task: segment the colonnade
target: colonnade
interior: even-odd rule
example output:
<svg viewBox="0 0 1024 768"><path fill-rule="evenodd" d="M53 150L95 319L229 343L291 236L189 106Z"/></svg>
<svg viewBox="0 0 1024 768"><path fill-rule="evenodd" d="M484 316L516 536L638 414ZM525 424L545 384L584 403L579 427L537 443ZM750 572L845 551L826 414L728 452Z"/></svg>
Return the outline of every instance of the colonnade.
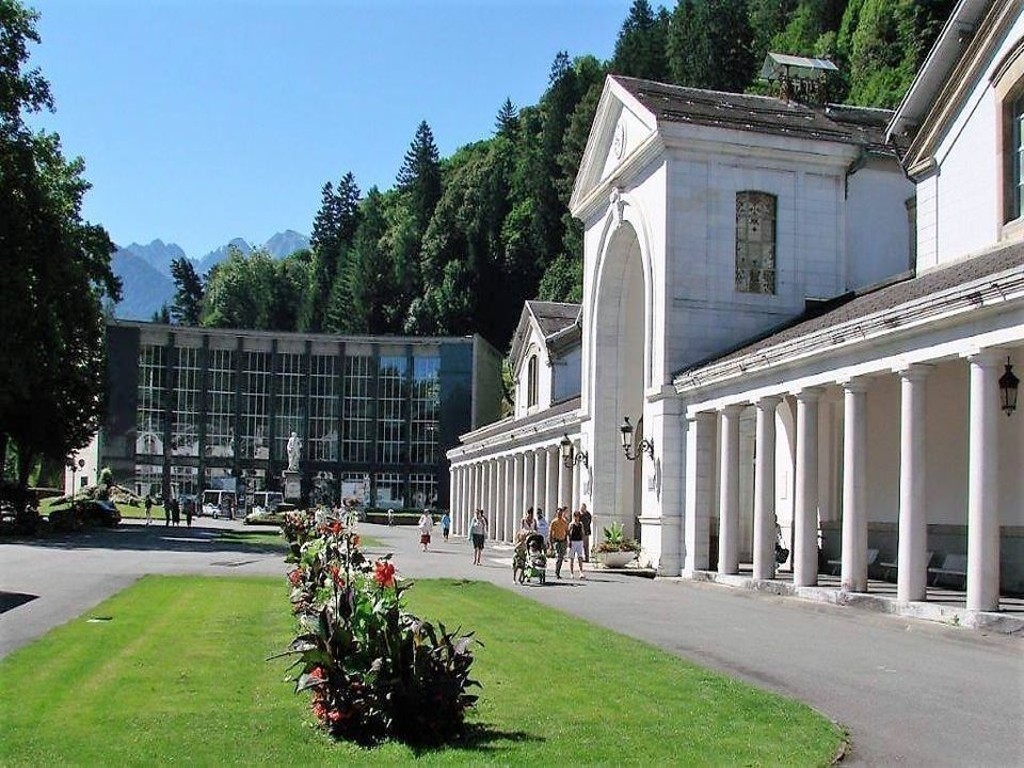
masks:
<svg viewBox="0 0 1024 768"><path fill-rule="evenodd" d="M775 412L784 395L793 394L796 404L793 564L793 581L796 586L815 586L818 577L819 403L824 386L812 386L778 393L691 414L687 420L687 493L684 573L709 568L710 519L718 508L718 573L738 573L740 444L739 415L749 406L756 408L753 522L753 578L775 578ZM969 367L967 521L967 609L997 611L999 600L998 420L999 416L998 379L1006 353L996 349L965 356ZM925 469L925 383L933 365L917 363L893 371L900 379L898 554L897 601L917 601L926 599L928 553ZM855 377L835 382L842 387L844 422L843 434L841 587L850 592L867 591L868 510L867 505L867 378ZM717 443L718 487L715 493Z"/></svg>
<svg viewBox="0 0 1024 768"><path fill-rule="evenodd" d="M499 541L511 542L523 514L528 507L542 508L549 520L557 507L567 506L574 510L580 506L581 467L578 463L566 468L561 460L559 442L555 441L491 456L451 463L450 490L453 535L467 535L472 516L477 508L484 511L488 525L488 538ZM578 452L579 446L576 440L573 448Z"/></svg>

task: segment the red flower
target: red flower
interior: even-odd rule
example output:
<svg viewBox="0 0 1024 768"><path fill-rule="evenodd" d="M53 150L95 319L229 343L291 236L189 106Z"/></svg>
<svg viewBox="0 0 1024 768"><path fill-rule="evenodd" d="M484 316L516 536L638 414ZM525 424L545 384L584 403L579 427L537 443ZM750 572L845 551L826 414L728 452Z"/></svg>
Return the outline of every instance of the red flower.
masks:
<svg viewBox="0 0 1024 768"><path fill-rule="evenodd" d="M326 708L323 703L319 701L315 701L312 705L312 709L314 714L316 718L320 720L324 720L327 712Z"/></svg>
<svg viewBox="0 0 1024 768"><path fill-rule="evenodd" d="M312 668L309 673L309 676L315 678L322 680L325 678L323 668L318 665Z"/></svg>
<svg viewBox="0 0 1024 768"><path fill-rule="evenodd" d="M354 535L352 538L352 546L354 547L358 547L360 543L360 539L359 535Z"/></svg>
<svg viewBox="0 0 1024 768"><path fill-rule="evenodd" d="M331 575L336 586L343 587L345 583L345 581L341 574L339 566L335 565L328 567Z"/></svg>
<svg viewBox="0 0 1024 768"><path fill-rule="evenodd" d="M374 580L382 587L393 587L395 582L394 576L395 574L395 568L393 564L387 561L377 561L375 564L375 569Z"/></svg>
<svg viewBox="0 0 1024 768"><path fill-rule="evenodd" d="M288 576L290 583L294 586L299 586L302 580L303 573L301 568L295 568L289 572Z"/></svg>
<svg viewBox="0 0 1024 768"><path fill-rule="evenodd" d="M331 533L336 535L341 533L343 527L341 522L337 520L330 522L328 526Z"/></svg>

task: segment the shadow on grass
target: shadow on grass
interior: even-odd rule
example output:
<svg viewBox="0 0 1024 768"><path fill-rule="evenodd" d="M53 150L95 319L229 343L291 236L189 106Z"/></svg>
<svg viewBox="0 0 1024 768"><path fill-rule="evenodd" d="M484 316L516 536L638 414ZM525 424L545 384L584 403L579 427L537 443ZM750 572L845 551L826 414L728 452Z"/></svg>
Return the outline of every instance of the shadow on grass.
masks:
<svg viewBox="0 0 1024 768"><path fill-rule="evenodd" d="M501 741L511 744L532 742L537 743L546 741L542 737L523 731L504 731L486 723L468 723L461 738L447 744L435 746L416 746L411 748L414 754L418 757L423 755L455 750L488 753L502 751Z"/></svg>

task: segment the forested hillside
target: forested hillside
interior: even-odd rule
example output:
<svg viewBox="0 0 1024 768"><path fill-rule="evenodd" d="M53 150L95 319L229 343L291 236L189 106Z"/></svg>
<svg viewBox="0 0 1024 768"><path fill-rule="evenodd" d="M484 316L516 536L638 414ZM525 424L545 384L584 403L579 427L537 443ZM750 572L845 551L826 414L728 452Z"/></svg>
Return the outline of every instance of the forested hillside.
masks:
<svg viewBox="0 0 1024 768"><path fill-rule="evenodd" d="M262 253L235 254L203 281L179 279L174 316L185 322L348 333L464 334L477 331L502 349L506 349L524 299L581 300L582 229L568 214L567 204L606 74L613 73L705 88L736 91L760 90L756 75L767 51L829 57L841 73L830 86L830 101L894 108L909 84L952 8L953 0L685 0L667 8L635 0L619 31L614 56L608 63L587 55L571 59L563 51L554 58L547 88L537 105L517 106L495 94L498 107L492 135L441 159L428 123L419 124L393 188L361 190L351 173L323 187L321 207L312 226L312 248L275 263Z"/></svg>

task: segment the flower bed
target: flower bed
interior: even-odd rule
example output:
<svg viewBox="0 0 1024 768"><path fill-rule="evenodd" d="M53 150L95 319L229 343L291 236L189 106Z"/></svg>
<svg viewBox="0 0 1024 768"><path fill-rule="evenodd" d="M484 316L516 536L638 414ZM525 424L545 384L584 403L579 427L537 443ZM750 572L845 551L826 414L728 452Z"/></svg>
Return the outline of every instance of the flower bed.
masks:
<svg viewBox="0 0 1024 768"><path fill-rule="evenodd" d="M333 736L369 745L391 738L415 745L437 745L457 739L463 731L466 710L475 704L477 696L467 693L467 688L480 685L469 677L472 660L472 633L448 632L442 623L436 627L406 611L401 594L411 586L403 583L389 555L372 562L363 554L352 520L329 519L319 525L308 512L289 513L282 528L291 546L290 599L299 621L299 633L283 655L295 654L296 692L310 690L312 710L320 725Z"/></svg>

